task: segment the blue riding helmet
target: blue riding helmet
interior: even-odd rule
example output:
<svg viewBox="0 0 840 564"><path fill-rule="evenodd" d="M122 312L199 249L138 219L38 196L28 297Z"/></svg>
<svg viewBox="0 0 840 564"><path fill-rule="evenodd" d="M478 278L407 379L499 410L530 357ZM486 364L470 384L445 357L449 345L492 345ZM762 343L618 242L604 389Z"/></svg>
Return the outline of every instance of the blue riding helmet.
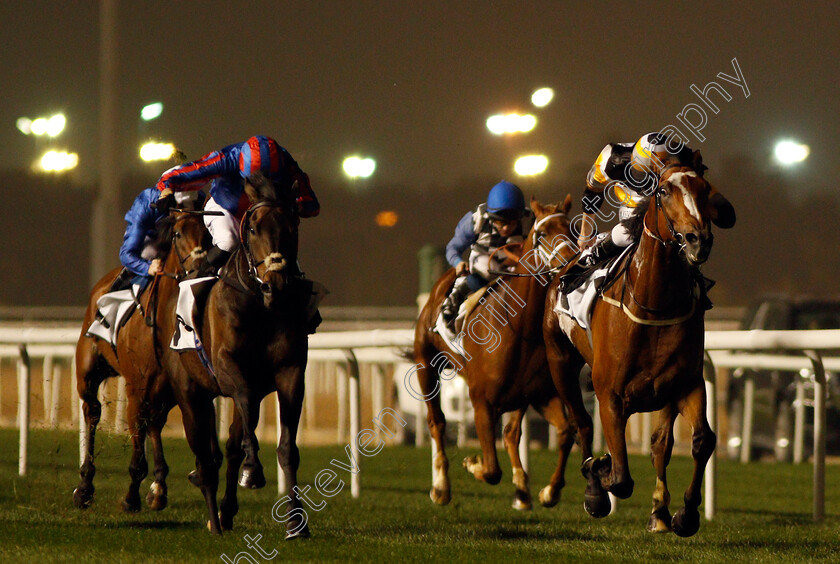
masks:
<svg viewBox="0 0 840 564"><path fill-rule="evenodd" d="M525 203L524 196L520 188L514 184L504 180L497 184L490 190L487 200L487 210L488 214L492 219L511 220L519 219L523 216Z"/></svg>

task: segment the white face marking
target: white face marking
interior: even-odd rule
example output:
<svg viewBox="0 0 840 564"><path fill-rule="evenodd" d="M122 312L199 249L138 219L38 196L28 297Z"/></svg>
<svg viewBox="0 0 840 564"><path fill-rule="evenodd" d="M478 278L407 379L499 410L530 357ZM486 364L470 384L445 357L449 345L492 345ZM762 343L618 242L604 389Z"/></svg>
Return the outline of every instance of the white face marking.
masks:
<svg viewBox="0 0 840 564"><path fill-rule="evenodd" d="M669 181L679 187L683 195L684 204L690 214L698 220L701 220L700 213L697 207L694 199L683 184L684 177L687 176L697 178L697 174L693 172L678 172L673 174L669 177Z"/></svg>

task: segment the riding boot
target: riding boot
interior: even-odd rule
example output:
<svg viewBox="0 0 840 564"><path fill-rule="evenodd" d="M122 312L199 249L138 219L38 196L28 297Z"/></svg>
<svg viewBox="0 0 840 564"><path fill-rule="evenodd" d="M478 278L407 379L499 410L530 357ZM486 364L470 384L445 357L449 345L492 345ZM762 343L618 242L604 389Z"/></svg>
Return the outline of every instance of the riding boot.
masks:
<svg viewBox="0 0 840 564"><path fill-rule="evenodd" d="M113 292L129 288L131 285L131 281L135 276L135 274L126 268L124 267L113 281L109 290L109 292Z"/></svg>
<svg viewBox="0 0 840 564"><path fill-rule="evenodd" d="M220 268L225 265L231 254L230 252L226 251L215 245L209 250L208 250L204 261L202 261L197 269L197 273L196 277L216 276Z"/></svg>
<svg viewBox="0 0 840 564"><path fill-rule="evenodd" d="M457 279L451 292L444 302L441 309L443 319L448 326L457 316L460 306L469 294L470 290L468 282L468 278L465 276Z"/></svg>
<svg viewBox="0 0 840 564"><path fill-rule="evenodd" d="M601 264L619 252L622 248L614 243L612 239L611 233L607 233L605 237L596 242L592 247L581 252L577 264L583 267L588 268Z"/></svg>

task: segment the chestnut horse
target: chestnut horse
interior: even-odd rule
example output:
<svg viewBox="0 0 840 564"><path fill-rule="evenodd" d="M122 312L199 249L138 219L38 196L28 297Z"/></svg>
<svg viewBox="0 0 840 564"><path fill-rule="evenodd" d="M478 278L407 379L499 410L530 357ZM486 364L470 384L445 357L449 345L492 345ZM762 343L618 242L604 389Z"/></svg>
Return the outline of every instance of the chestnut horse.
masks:
<svg viewBox="0 0 840 564"><path fill-rule="evenodd" d="M120 269L114 269L97 282L92 290L76 352L76 376L78 393L83 402L86 445L85 458L80 472L81 480L74 492L74 502L77 508L87 508L93 500L95 434L101 413L101 404L97 396L100 385L107 378L120 375L125 377L128 402L126 415L133 448L129 471L131 483L122 504L124 511L134 512L140 510L139 486L149 472L144 449L146 434L152 439L155 469L155 479L146 498L151 509L162 510L167 504L166 478L168 470L163 454L160 432L174 403L162 359L168 352L175 321L174 306L178 293L178 281L192 271L203 258L209 245L209 235L198 213L173 209L168 217L159 222L158 248L161 256L167 252L163 275L156 276L140 299L141 304L117 334L116 346L85 334L96 316L98 299L107 292Z"/></svg>
<svg viewBox="0 0 840 564"><path fill-rule="evenodd" d="M609 492L622 499L631 496L634 485L628 466L625 429L630 414L661 410L658 425L651 438L651 457L657 476L648 531L657 532L673 531L681 536L692 536L699 528L699 508L704 467L715 449L716 438L706 418L706 396L703 375L705 290L699 268L709 257L713 240L710 222L727 229L735 223L734 208L698 173L703 168L671 162L664 169L654 193L636 213L636 231L642 231L636 251L625 260L623 271L596 302L591 313L591 337L571 319L554 312L561 277L554 280L546 302L544 332L549 363L557 389L577 423L584 460L583 471L588 481L584 503L589 514L601 518L610 512ZM692 427L693 477L684 497L685 505L671 519L666 474L674 442L673 427L677 414L682 414ZM600 407L600 415L609 453L597 459L592 459L592 420L584 408L577 375L584 361L592 367L592 380Z"/></svg>
<svg viewBox="0 0 840 564"><path fill-rule="evenodd" d="M209 294L196 328L207 356L203 362L197 351L182 352L177 366L171 366L173 390L182 412L187 440L196 456L197 480L207 503L210 531L215 534L231 529L238 507L236 488L240 465L245 464L237 483L245 488L261 488L266 482L257 454L259 447L255 433L261 400L276 389L280 407L281 434L277 455L290 492L289 511L295 515L287 522L287 538L309 535L306 522L299 519L301 504L294 489L300 459L296 438L304 394L304 375L308 351L306 309L311 290L297 268L298 230L299 221L293 198L283 197L291 191L259 176L249 180L245 188L252 204L243 217L240 228L241 244L232 255ZM236 409L226 447L228 463L225 495L218 509L216 500L219 463L213 455L211 442L215 432L212 409L212 398L219 395L232 398Z"/></svg>
<svg viewBox="0 0 840 564"><path fill-rule="evenodd" d="M466 334L460 333L455 342L462 355L453 354L441 335L433 331L441 306L455 279L454 269L450 269L434 286L417 322L414 346L415 367L406 377L406 385L411 387L410 376L416 372L422 393L414 396L426 400L428 425L433 442L433 486L429 495L436 504L447 504L451 498L447 456L445 452L445 418L440 405L439 378L452 378L457 370L466 380L475 413L476 432L481 443L483 457L469 457L464 460L464 467L478 479L495 485L502 479L495 448L495 428L502 413L516 411L504 433L505 446L511 459L516 490L513 508L530 510L531 502L527 476L519 459L520 422L530 404L558 429L559 445L558 466L549 484L539 494L543 506L554 506L559 500L566 462L575 438L548 372L541 326L548 279L542 269L527 269L524 259L516 265L514 276L503 276L504 283L488 290L465 325ZM533 199L530 205L537 219L523 247L523 257L543 255L540 264L548 264L562 253L571 257L568 214L572 199L568 195L562 205L543 205Z"/></svg>

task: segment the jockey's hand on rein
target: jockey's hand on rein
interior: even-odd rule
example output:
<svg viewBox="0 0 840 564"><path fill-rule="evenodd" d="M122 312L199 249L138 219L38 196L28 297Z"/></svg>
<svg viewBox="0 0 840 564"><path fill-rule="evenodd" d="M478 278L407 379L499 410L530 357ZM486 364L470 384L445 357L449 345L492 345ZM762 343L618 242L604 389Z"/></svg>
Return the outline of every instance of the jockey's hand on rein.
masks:
<svg viewBox="0 0 840 564"><path fill-rule="evenodd" d="M156 203L152 203L151 206L155 208L164 215L168 214L169 210L176 205L174 194L170 192L169 194L161 196Z"/></svg>
<svg viewBox="0 0 840 564"><path fill-rule="evenodd" d="M469 267L468 263L464 261L464 262L459 263L455 268L456 274L458 277L469 274Z"/></svg>

